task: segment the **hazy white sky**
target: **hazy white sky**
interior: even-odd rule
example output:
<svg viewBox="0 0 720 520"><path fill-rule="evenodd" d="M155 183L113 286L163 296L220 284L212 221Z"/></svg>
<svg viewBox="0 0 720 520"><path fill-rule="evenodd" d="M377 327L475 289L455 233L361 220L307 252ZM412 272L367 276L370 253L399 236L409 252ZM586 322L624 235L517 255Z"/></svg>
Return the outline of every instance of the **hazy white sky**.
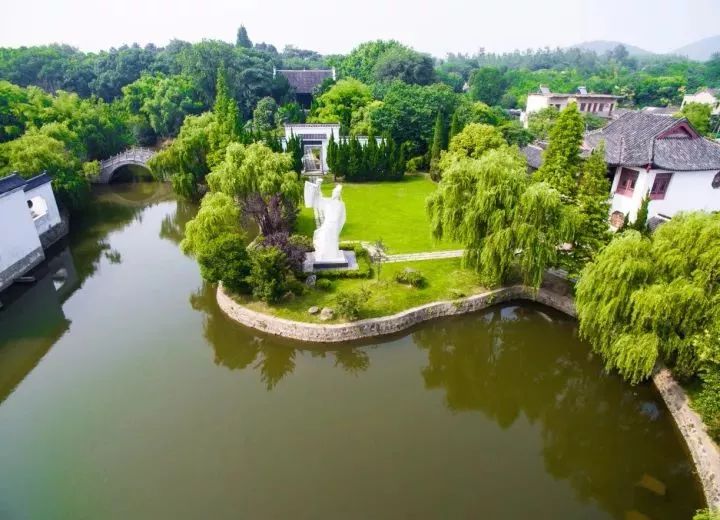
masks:
<svg viewBox="0 0 720 520"><path fill-rule="evenodd" d="M325 53L345 53L362 41L394 38L419 50L441 57L448 52L476 52L481 46L490 51L505 51L546 46L563 46L595 39L619 40L657 52L668 51L701 38L720 33L720 0L356 0L115 0L0 0L0 46L15 46L62 42L87 50L98 50L133 42L163 45L173 38L191 41L207 38L234 41L236 29L241 24L245 25L253 42L264 41L281 49L288 44Z"/></svg>

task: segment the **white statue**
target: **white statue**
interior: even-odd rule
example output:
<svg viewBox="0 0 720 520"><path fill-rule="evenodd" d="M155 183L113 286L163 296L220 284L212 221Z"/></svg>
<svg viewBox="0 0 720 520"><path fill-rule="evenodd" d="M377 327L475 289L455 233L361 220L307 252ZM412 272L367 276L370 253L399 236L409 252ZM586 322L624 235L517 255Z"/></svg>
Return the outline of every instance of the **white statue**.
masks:
<svg viewBox="0 0 720 520"><path fill-rule="evenodd" d="M306 207L314 207L317 228L314 233L313 242L315 250L314 263L346 263L345 256L339 248L339 236L346 220L346 209L341 197L342 185L336 185L330 198L323 197L320 188L323 179L318 179L315 183L305 182L304 199Z"/></svg>

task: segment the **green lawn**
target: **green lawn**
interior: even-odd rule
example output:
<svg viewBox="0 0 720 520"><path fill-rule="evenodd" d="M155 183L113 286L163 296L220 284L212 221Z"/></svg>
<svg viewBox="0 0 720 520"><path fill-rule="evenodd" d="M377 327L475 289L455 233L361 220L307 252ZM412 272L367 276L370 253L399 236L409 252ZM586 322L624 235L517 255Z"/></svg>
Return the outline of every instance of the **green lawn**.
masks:
<svg viewBox="0 0 720 520"><path fill-rule="evenodd" d="M425 200L436 186L427 176L414 175L397 182L363 183L343 183L342 197L345 203L347 212L347 220L341 234L341 240L359 240L372 242L381 238L387 247L389 254L437 251L462 248L459 244L447 240L439 241L432 238L429 228L429 219L425 210ZM297 232L310 236L315 228L313 210L303 208L298 220ZM335 184L330 179L323 184L323 191L328 197Z"/></svg>
<svg viewBox="0 0 720 520"><path fill-rule="evenodd" d="M380 282L373 279L344 279L334 280L332 290L327 292L316 289L308 290L304 295L286 300L276 305L269 305L241 296L236 297L238 302L252 309L297 321L320 322L319 318L308 313L308 309L313 306L335 308L335 295L340 291L355 291L364 286L371 291L370 299L366 302L361 318L379 317L399 312L406 309L439 300L452 300L460 297L479 293L485 290L480 284L477 275L472 271L461 267L461 260L457 258L449 259L402 263L383 264ZM413 288L394 282L394 274L407 267L420 271L427 278L427 285L422 288ZM337 316L334 322L346 321Z"/></svg>

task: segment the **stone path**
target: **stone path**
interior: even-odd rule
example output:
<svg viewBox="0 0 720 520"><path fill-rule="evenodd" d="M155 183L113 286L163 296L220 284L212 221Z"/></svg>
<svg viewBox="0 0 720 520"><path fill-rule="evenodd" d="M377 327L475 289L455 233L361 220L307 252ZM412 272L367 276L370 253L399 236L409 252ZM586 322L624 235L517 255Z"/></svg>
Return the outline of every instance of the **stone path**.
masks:
<svg viewBox="0 0 720 520"><path fill-rule="evenodd" d="M449 250L447 251L427 252L403 254L388 255L384 258L384 262L388 263L407 262L430 260L453 258L462 257L464 253L464 250Z"/></svg>
<svg viewBox="0 0 720 520"><path fill-rule="evenodd" d="M432 260L463 257L464 250L447 250L445 251L411 253L388 255L384 253L382 255L382 263L394 263ZM372 243L363 241L347 241L353 243L360 243L363 248L367 250L371 257L377 253Z"/></svg>

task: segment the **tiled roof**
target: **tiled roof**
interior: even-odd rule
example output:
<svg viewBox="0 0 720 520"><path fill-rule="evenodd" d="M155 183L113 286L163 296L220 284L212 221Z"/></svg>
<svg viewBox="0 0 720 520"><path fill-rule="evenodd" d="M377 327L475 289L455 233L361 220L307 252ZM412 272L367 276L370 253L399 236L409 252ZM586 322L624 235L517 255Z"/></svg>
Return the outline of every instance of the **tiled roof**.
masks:
<svg viewBox="0 0 720 520"><path fill-rule="evenodd" d="M544 149L539 146L534 144L530 144L520 149L521 153L526 157L527 165L534 169L539 169L542 163L542 156Z"/></svg>
<svg viewBox="0 0 720 520"><path fill-rule="evenodd" d="M0 179L0 194L3 194L9 192L25 185L27 181L15 173L14 173Z"/></svg>
<svg viewBox="0 0 720 520"><path fill-rule="evenodd" d="M51 182L53 180L47 172L44 172L40 174L27 180L24 187L24 191L28 191L33 189L41 185Z"/></svg>
<svg viewBox="0 0 720 520"><path fill-rule="evenodd" d="M691 171L720 169L720 144L697 135L686 120L644 112L631 112L624 115L600 130L586 134L585 144L594 148L602 139L606 143L606 163L613 165L640 166L652 165L657 168L679 171ZM682 135L682 128L689 128L694 135ZM679 129L680 135L674 133Z"/></svg>
<svg viewBox="0 0 720 520"><path fill-rule="evenodd" d="M299 94L312 94L315 88L319 86L326 79L333 77L333 70L277 70L277 72L283 75L288 81L291 87Z"/></svg>

